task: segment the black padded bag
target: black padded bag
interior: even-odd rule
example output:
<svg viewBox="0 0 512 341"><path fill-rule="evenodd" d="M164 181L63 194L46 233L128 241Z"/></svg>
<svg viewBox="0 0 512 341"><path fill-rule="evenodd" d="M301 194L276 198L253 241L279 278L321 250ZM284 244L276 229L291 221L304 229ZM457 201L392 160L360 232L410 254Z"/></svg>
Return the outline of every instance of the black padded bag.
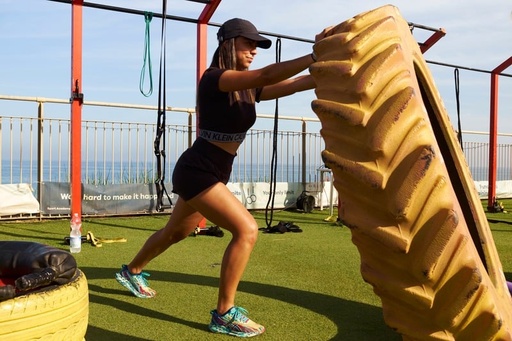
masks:
<svg viewBox="0 0 512 341"><path fill-rule="evenodd" d="M24 291L34 289L45 285L54 284L60 285L69 283L75 274L77 267L76 260L69 252L46 245L34 242L20 241L0 241L0 277L5 277L16 278L16 289Z"/></svg>

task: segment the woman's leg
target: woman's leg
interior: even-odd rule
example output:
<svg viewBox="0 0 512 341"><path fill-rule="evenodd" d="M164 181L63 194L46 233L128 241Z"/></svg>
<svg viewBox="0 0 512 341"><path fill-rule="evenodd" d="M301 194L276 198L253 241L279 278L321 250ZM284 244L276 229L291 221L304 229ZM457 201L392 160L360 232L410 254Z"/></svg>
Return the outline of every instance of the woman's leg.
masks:
<svg viewBox="0 0 512 341"><path fill-rule="evenodd" d="M141 270L153 259L162 253L172 245L187 237L196 226L202 217L197 211L190 206L182 199L178 199L173 211L165 227L157 231L150 236L134 258L128 265L123 265L120 271L116 275L116 280L122 285L132 292L136 296L142 298L150 298L156 295L155 290L151 289L146 279L147 274Z"/></svg>
<svg viewBox="0 0 512 341"><path fill-rule="evenodd" d="M258 233L258 225L252 216L236 197L230 191L223 183L217 183L187 202L179 198L166 226L149 237L138 253L128 265L129 271L133 274L139 274L149 262L174 244L187 237L195 228L203 216L213 223L224 228L232 233L232 238L226 250L222 261L217 308L217 313L222 314L235 305L235 297L237 288L257 239Z"/></svg>
<svg viewBox="0 0 512 341"><path fill-rule="evenodd" d="M136 274L140 273L147 264L153 259L169 248L171 245L176 243L187 237L197 226L202 217L200 213L188 204L183 199L179 198L165 227L157 231L150 236L137 254L128 265L129 272Z"/></svg>
<svg viewBox="0 0 512 341"><path fill-rule="evenodd" d="M222 261L217 308L218 314L223 314L235 305L235 297L237 288L257 239L258 233L258 225L252 216L248 211L223 183L218 183L187 202L191 206L198 211L211 222L219 226L224 228L232 233L232 238L226 250Z"/></svg>

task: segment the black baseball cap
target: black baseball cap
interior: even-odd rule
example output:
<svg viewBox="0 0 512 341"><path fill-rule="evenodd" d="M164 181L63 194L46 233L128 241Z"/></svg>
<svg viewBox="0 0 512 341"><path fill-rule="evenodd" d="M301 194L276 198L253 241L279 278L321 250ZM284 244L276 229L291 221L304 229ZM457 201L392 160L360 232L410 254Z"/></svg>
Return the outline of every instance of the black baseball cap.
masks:
<svg viewBox="0 0 512 341"><path fill-rule="evenodd" d="M261 48L266 49L270 48L272 41L260 35L258 31L254 25L250 22L246 20L238 18L234 18L227 21L219 28L217 35L218 40L220 45L224 41L228 39L235 38L241 36L252 40L257 42L257 46Z"/></svg>

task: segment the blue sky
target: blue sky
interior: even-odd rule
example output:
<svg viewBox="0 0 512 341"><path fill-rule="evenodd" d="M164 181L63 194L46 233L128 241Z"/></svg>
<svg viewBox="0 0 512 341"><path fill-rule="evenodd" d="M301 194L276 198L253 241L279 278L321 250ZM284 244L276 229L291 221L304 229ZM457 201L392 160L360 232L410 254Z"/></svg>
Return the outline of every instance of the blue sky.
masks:
<svg viewBox="0 0 512 341"><path fill-rule="evenodd" d="M68 99L70 94L70 47L71 9L69 5L43 0L0 0L0 94L5 95ZM160 19L154 19L151 25L151 50L153 65L155 91L148 99L139 92L139 79L142 66L145 23L143 16L84 8L83 79L83 90L86 100L157 105L157 80L160 34ZM512 55L512 2L500 0L434 0L422 2L401 0L393 2L407 21L431 27L442 27L448 33L424 55L427 60L479 69L492 70ZM220 23L233 17L249 19L262 31L311 39L325 26L337 24L359 13L385 5L386 1L364 1L322 0L311 1L241 0L222 0L211 22ZM190 108L195 106L195 48L196 26L189 23L169 21L167 25L167 106ZM488 131L490 75L460 69L460 104L463 130ZM453 68L428 64L454 126L457 115ZM512 133L512 78L500 76L499 113L499 132ZM309 105L315 97L312 90L280 100L279 114L289 116L315 117ZM196 19L203 9L202 4L184 0L168 0L168 14ZM92 0L98 3L160 13L162 2L153 0ZM283 40L281 45L282 61L310 52L312 44ZM22 115L35 106L0 100L0 116ZM156 117L132 113L120 115L119 111L108 115L109 119L153 122ZM253 67L261 67L275 60L275 46L268 50L260 50ZM103 119L107 114L96 108L86 108L83 119ZM69 118L69 107L56 106L46 114ZM273 115L275 102L258 104L258 113ZM210 27L209 32L209 60L216 46L215 35L217 27ZM415 36L422 41L432 33L415 30ZM512 74L511 67L505 73Z"/></svg>

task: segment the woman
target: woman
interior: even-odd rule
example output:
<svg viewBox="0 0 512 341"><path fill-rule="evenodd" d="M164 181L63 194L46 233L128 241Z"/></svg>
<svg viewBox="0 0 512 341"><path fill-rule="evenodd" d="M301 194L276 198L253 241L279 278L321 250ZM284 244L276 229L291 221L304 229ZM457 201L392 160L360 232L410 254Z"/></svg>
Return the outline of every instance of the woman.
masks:
<svg viewBox="0 0 512 341"><path fill-rule="evenodd" d="M172 245L186 238L198 225L203 216L211 222L231 232L232 238L225 252L222 262L217 307L211 312L212 316L209 327L210 331L244 337L256 336L264 332L266 328L247 318L245 309L235 306L236 291L258 236L258 223L226 186L229 179L234 158L240 145L256 119L255 102L283 97L296 92L314 88L312 76L306 75L290 78L308 68L316 59L314 53L292 60L274 64L255 70L248 70L257 52L257 47L268 49L272 42L260 34L251 22L236 18L223 23L217 34L219 45L214 54L210 68L205 71L198 85L197 105L199 117L199 136L191 147L182 154L175 167L173 175L173 191L180 196L166 226L152 235L132 261L116 274L116 279L138 297L151 298L157 293L149 287L145 278L148 274L141 271L149 262ZM325 37L330 29L326 29L315 37L317 41Z"/></svg>

